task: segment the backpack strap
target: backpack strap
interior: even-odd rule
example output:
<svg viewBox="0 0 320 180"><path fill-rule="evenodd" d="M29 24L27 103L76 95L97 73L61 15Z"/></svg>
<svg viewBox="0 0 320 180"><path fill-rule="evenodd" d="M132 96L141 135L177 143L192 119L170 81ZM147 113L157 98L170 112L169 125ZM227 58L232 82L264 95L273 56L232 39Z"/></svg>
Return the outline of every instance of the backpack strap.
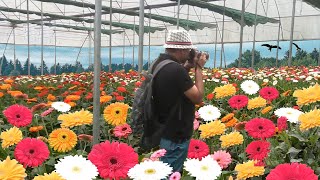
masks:
<svg viewBox="0 0 320 180"><path fill-rule="evenodd" d="M165 59L167 60L164 60L158 63L155 68L154 71L152 71L153 67L155 64L154 62L150 67L150 69L149 69L151 73L153 76L153 77L166 65L170 63L178 63L174 61L169 59Z"/></svg>

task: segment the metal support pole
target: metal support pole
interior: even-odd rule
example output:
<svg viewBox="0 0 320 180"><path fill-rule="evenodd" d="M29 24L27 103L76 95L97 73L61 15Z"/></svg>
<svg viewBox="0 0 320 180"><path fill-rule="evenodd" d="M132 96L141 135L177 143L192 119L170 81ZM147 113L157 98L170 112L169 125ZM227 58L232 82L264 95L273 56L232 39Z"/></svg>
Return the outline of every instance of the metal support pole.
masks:
<svg viewBox="0 0 320 180"><path fill-rule="evenodd" d="M319 51L318 56L318 66L320 66L320 47L319 49L318 53Z"/></svg>
<svg viewBox="0 0 320 180"><path fill-rule="evenodd" d="M111 66L112 60L112 0L110 0L110 15L109 13L110 17L110 23L109 27L110 27L109 43L109 72L113 71L112 70Z"/></svg>
<svg viewBox="0 0 320 180"><path fill-rule="evenodd" d="M177 15L177 29L179 29L179 22L180 8L180 0L178 0L178 4Z"/></svg>
<svg viewBox="0 0 320 180"><path fill-rule="evenodd" d="M123 28L123 59L122 64L124 70L125 58L125 31Z"/></svg>
<svg viewBox="0 0 320 180"><path fill-rule="evenodd" d="M139 17L139 43L138 60L138 71L141 72L142 72L143 66L143 58L144 38L144 0L140 0Z"/></svg>
<svg viewBox="0 0 320 180"><path fill-rule="evenodd" d="M43 4L41 1L41 75L42 75L44 74L43 69L44 71L43 64L44 66L43 59L43 51L44 39L43 35L44 37L43 24Z"/></svg>
<svg viewBox="0 0 320 180"><path fill-rule="evenodd" d="M132 56L132 69L135 69L134 64L135 66L135 61L134 63L135 59L134 60L135 56L135 31L136 27L135 29L136 24L135 21L135 15L134 17L134 24L133 33L133 37L132 48L133 46L132 52L133 50L132 54L133 58Z"/></svg>
<svg viewBox="0 0 320 180"><path fill-rule="evenodd" d="M255 54L255 48L256 38L256 34L257 18L257 12L258 4L258 0L256 0L255 14L255 18L254 31L253 43L252 56L251 68L254 68Z"/></svg>
<svg viewBox="0 0 320 180"><path fill-rule="evenodd" d="M14 61L13 59L14 66L14 70L16 70L16 45L15 38L16 40L15 33L15 23L13 26L13 34L14 48L13 47L14 51Z"/></svg>
<svg viewBox="0 0 320 180"><path fill-rule="evenodd" d="M279 20L278 33L277 46L279 47L280 32L281 28L281 23L280 18L279 16ZM276 67L278 67L278 61L279 57L278 59L279 54L279 50L277 47L276 54Z"/></svg>
<svg viewBox="0 0 320 180"><path fill-rule="evenodd" d="M102 0L95 0L95 7L94 36L94 76L93 103L93 145L99 143L100 129L100 82L101 62L101 16Z"/></svg>
<svg viewBox="0 0 320 180"><path fill-rule="evenodd" d="M91 53L92 55L91 51L92 47L92 38L91 31L88 31L89 37L89 42L88 40L89 44L89 52L88 50L89 56L89 68L90 66L90 65L94 64L92 62L92 58Z"/></svg>
<svg viewBox="0 0 320 180"><path fill-rule="evenodd" d="M57 72L57 67L56 60L57 62L56 48L57 44L56 43L56 35L57 31L55 29L54 33L55 37L55 42L54 40L55 44L54 42L55 46L54 55L55 53L54 60L54 73L56 76Z"/></svg>
<svg viewBox="0 0 320 180"><path fill-rule="evenodd" d="M148 69L150 66L151 62L150 58L151 52L150 53L151 49L151 46L150 48L151 44L151 34L150 30L151 24L151 9L149 9L149 15L150 13L149 20L149 26L148 41Z"/></svg>
<svg viewBox="0 0 320 180"><path fill-rule="evenodd" d="M214 57L214 61L213 68L216 68L217 54L217 39L218 31L218 27L216 27L215 31L216 29L215 40L215 46Z"/></svg>
<svg viewBox="0 0 320 180"><path fill-rule="evenodd" d="M222 33L221 40L221 44L220 59L220 68L222 68L223 55L224 47L224 27L225 13L225 5L226 7L225 2L227 0L224 0L223 16L222 27L222 31L221 29Z"/></svg>
<svg viewBox="0 0 320 180"><path fill-rule="evenodd" d="M238 66L240 69L241 65L242 53L243 37L244 20L245 4L245 0L242 0L242 8L241 21L240 36L240 42L239 55Z"/></svg>
<svg viewBox="0 0 320 180"><path fill-rule="evenodd" d="M28 67L28 75L30 76L31 71L30 68L31 63L30 62L30 28L29 17L30 19L29 14L29 0L27 0L27 37L28 35L27 39L28 43L27 41L28 45L28 57L27 61Z"/></svg>
<svg viewBox="0 0 320 180"><path fill-rule="evenodd" d="M288 66L291 66L292 62L292 48L293 38L294 28L295 12L296 4L296 0L293 0L292 16L291 26L290 41L289 53Z"/></svg>

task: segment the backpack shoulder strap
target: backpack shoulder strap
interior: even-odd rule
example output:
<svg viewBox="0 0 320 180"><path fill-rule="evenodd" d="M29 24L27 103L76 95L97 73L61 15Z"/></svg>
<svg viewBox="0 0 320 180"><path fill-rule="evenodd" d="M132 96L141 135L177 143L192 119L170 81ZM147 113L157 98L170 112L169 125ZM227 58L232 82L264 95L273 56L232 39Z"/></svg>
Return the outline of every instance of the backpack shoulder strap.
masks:
<svg viewBox="0 0 320 180"><path fill-rule="evenodd" d="M165 65L166 65L170 63L177 63L175 61L168 59L162 61L158 64L157 64L153 72L151 72L154 77ZM152 67L151 68L152 70Z"/></svg>

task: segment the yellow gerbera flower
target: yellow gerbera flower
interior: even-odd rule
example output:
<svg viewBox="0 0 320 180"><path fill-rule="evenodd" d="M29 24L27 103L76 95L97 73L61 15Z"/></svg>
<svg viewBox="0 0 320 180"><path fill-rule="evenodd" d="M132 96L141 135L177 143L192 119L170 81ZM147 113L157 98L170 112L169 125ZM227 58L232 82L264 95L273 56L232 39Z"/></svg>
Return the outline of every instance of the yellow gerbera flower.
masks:
<svg viewBox="0 0 320 180"><path fill-rule="evenodd" d="M126 121L129 105L122 103L117 102L111 104L104 109L104 117L106 122L110 124L115 126L124 124Z"/></svg>
<svg viewBox="0 0 320 180"><path fill-rule="evenodd" d="M236 165L235 170L236 171L238 172L237 179L240 180L244 180L248 178L251 178L257 176L263 175L265 170L263 166L255 166L255 161L251 160L245 163Z"/></svg>
<svg viewBox="0 0 320 180"><path fill-rule="evenodd" d="M248 107L247 107L249 110L262 107L265 107L267 102L266 101L266 100L261 97L255 97L257 98L250 99L248 102Z"/></svg>
<svg viewBox="0 0 320 180"><path fill-rule="evenodd" d="M231 146L238 145L242 144L244 140L243 137L243 135L238 132L231 132L231 133L224 135L223 135L220 137L221 145L222 148L226 148Z"/></svg>
<svg viewBox="0 0 320 180"><path fill-rule="evenodd" d="M301 130L307 130L311 128L318 127L320 126L320 109L314 109L307 113L303 114L301 114L298 118L299 121L301 122L300 127Z"/></svg>
<svg viewBox="0 0 320 180"><path fill-rule="evenodd" d="M200 137L203 138L207 138L212 137L216 135L220 135L224 133L225 131L225 126L221 121L217 120L206 124L200 125L199 129L201 132Z"/></svg>
<svg viewBox="0 0 320 180"><path fill-rule="evenodd" d="M3 180L24 180L27 175L25 172L25 168L14 159L11 160L9 156L6 159L0 162L0 179Z"/></svg>
<svg viewBox="0 0 320 180"><path fill-rule="evenodd" d="M60 128L51 132L51 133L48 140L50 146L55 150L59 152L65 152L69 151L73 149L77 143L77 136L72 130L65 128Z"/></svg>
<svg viewBox="0 0 320 180"><path fill-rule="evenodd" d="M58 173L54 172L53 172L49 174L46 173L43 175L36 176L33 180L66 180L62 178Z"/></svg>
<svg viewBox="0 0 320 180"><path fill-rule="evenodd" d="M314 86L310 86L309 88L304 88L301 90L297 90L293 93L293 97L297 97L297 104L300 105L305 105L319 101L320 101L320 86L317 82Z"/></svg>
<svg viewBox="0 0 320 180"><path fill-rule="evenodd" d="M84 125L88 124L92 124L93 118L93 114L89 111L82 109L81 111L77 111L73 113L62 114L58 116L58 120L60 120L62 121L61 126L62 128L66 128L71 127Z"/></svg>
<svg viewBox="0 0 320 180"><path fill-rule="evenodd" d="M215 88L213 92L217 94L216 95L215 97L217 98L221 98L234 95L236 93L236 89L232 84L228 84L223 86L217 87Z"/></svg>
<svg viewBox="0 0 320 180"><path fill-rule="evenodd" d="M16 127L13 127L1 133L0 137L2 140L2 148L7 148L18 143L22 140L23 136L22 138L22 133L20 129Z"/></svg>

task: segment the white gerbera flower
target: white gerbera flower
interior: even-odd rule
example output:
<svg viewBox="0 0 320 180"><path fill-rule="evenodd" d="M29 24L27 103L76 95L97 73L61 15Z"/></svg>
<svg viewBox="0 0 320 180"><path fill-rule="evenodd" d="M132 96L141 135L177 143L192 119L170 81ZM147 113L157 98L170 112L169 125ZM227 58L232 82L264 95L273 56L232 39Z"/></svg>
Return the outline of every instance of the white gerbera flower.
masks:
<svg viewBox="0 0 320 180"><path fill-rule="evenodd" d="M190 173L188 174L196 178L198 180L214 180L218 178L221 175L222 171L222 170L217 161L212 158L211 155L209 155L205 157L200 161L199 159L187 159L187 160L184 164L185 168L184 169Z"/></svg>
<svg viewBox="0 0 320 180"><path fill-rule="evenodd" d="M143 162L142 162L139 164L137 164L132 168L128 171L128 176L134 180L159 180L167 178L172 172L173 169L166 163L161 162L163 161L153 161L147 160Z"/></svg>
<svg viewBox="0 0 320 180"><path fill-rule="evenodd" d="M221 115L220 110L216 107L211 105L208 105L201 107L198 111L201 118L205 120L203 121L210 121L218 119Z"/></svg>
<svg viewBox="0 0 320 180"><path fill-rule="evenodd" d="M51 105L54 109L60 112L68 112L71 108L72 107L68 104L64 102L53 102Z"/></svg>
<svg viewBox="0 0 320 180"><path fill-rule="evenodd" d="M255 81L251 80L246 80L242 82L240 86L243 91L247 94L251 95L255 94L259 91L260 87L259 86Z"/></svg>
<svg viewBox="0 0 320 180"><path fill-rule="evenodd" d="M97 177L98 175L98 170L97 168L92 162L81 156L76 155L74 156L66 156L62 159L59 160L57 164L55 164L55 168L57 173L62 177L67 180L77 180L75 179L84 180L91 180Z"/></svg>
<svg viewBox="0 0 320 180"><path fill-rule="evenodd" d="M287 118L289 122L296 123L298 122L298 117L302 114L304 113L296 109L292 108L282 107L284 108L280 108L275 111L274 110L274 114L278 117L279 117L283 116Z"/></svg>

